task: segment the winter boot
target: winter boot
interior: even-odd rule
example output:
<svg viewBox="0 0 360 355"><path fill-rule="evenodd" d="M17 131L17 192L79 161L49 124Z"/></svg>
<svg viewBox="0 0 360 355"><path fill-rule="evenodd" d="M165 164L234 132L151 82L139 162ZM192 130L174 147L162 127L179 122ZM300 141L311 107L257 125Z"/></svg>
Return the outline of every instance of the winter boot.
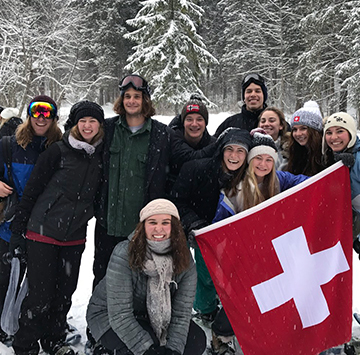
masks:
<svg viewBox="0 0 360 355"><path fill-rule="evenodd" d="M56 344L49 353L49 355L76 355L76 354L72 348L68 345L62 342L57 344Z"/></svg>
<svg viewBox="0 0 360 355"><path fill-rule="evenodd" d="M79 344L81 340L81 335L77 329L77 328L72 325L69 323L67 323L66 326L66 338L65 343L69 345L74 345L72 346Z"/></svg>
<svg viewBox="0 0 360 355"><path fill-rule="evenodd" d="M219 311L219 307L215 307L217 308L213 311L209 313L203 313L197 312L192 315L192 316L194 319L194 321L198 320L201 321L202 325L206 326L206 327L210 328L211 324L214 320Z"/></svg>
<svg viewBox="0 0 360 355"><path fill-rule="evenodd" d="M0 328L0 342L7 346L7 347L11 347L13 342L14 337L9 335L6 333Z"/></svg>
<svg viewBox="0 0 360 355"><path fill-rule="evenodd" d="M231 355L235 354L235 350L233 346L234 342L234 337L232 336L228 337L224 337L216 335L213 331L212 335L211 348L209 352L209 353L213 355Z"/></svg>

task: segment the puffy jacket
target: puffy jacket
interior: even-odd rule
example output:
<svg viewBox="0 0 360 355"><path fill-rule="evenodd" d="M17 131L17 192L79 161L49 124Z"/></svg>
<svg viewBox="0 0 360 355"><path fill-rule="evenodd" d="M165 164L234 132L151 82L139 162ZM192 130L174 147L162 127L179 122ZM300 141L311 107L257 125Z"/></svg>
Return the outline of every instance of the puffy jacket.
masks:
<svg viewBox="0 0 360 355"><path fill-rule="evenodd" d="M102 144L96 147L95 152L90 155L83 149L77 149L69 144L69 131L64 134L63 140L55 143L44 152L39 158L32 174L25 188L23 197L17 209L11 230L16 233L23 233L28 229L36 233L62 241L75 240L82 237L73 232L87 225L88 220L94 216L94 205L95 197L101 183L102 173L102 159L101 154Z"/></svg>
<svg viewBox="0 0 360 355"><path fill-rule="evenodd" d="M148 276L142 271L130 269L128 251L129 241L118 243L113 252L109 264L106 275L96 287L90 299L86 316L87 322L94 338L98 341L111 327L134 355L142 355L153 343L149 333L143 329L137 321L136 316L147 317L146 298ZM167 337L167 347L182 354L184 350L187 339L193 301L196 289L196 270L192 257L189 269L178 275L174 275L174 281L170 285L172 314Z"/></svg>
<svg viewBox="0 0 360 355"><path fill-rule="evenodd" d="M261 112L265 109L266 105L264 103L264 108L254 112L246 110L246 105L244 104L241 109L241 113L236 114L227 118L217 129L215 133L215 137L218 137L226 128L233 127L244 129L250 132L250 131L258 126L259 116Z"/></svg>

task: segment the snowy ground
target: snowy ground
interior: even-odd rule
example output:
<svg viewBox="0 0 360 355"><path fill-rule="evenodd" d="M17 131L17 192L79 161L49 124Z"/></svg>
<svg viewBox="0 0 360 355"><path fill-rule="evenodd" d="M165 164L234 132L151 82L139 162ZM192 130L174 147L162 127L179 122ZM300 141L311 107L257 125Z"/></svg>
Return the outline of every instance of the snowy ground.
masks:
<svg viewBox="0 0 360 355"><path fill-rule="evenodd" d="M79 351L83 351L84 343L86 340L86 324L85 317L86 309L91 293L91 287L93 279L92 267L94 251L94 245L93 238L95 224L95 220L93 219L89 222L88 229L88 234L85 252L83 254L78 285L77 289L73 296L72 300L73 304L68 316L70 323L76 327L82 335L82 343L77 347ZM353 273L353 312L360 312L360 281L360 262L357 255L354 252ZM213 134L218 126L230 113L226 113L214 114L210 114L210 120L208 128L210 134ZM10 355L14 354L12 348L8 348L4 345L0 343L0 355ZM360 326L354 319L353 324L353 336L360 338ZM157 119L167 124L169 123L173 116L158 116ZM60 122L64 122L66 115L69 110L69 106L62 109ZM114 116L110 105L105 107L105 116L108 117Z"/></svg>

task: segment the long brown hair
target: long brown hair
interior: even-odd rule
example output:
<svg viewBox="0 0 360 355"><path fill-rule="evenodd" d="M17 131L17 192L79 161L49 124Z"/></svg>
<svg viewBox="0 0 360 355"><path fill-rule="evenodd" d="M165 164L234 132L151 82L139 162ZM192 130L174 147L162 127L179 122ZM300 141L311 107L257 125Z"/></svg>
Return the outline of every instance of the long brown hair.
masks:
<svg viewBox="0 0 360 355"><path fill-rule="evenodd" d="M291 135L289 147L289 156L287 170L288 171L294 174L303 174L308 176L312 176L316 174L324 169L324 165L322 163L322 133L310 127L307 127L308 133L308 140L306 146L302 146L294 139L292 133Z"/></svg>
<svg viewBox="0 0 360 355"><path fill-rule="evenodd" d="M32 117L28 116L25 122L21 124L17 127L15 135L17 143L25 150L27 146L32 141L35 135L35 132L32 127L31 122L31 118ZM49 147L53 143L60 140L62 137L62 133L59 127L58 128L57 120L53 119L50 126L45 134L46 139L46 147Z"/></svg>
<svg viewBox="0 0 360 355"><path fill-rule="evenodd" d="M244 180L242 184L241 195L243 205L241 209L245 210L254 206L272 197L278 193L276 184L277 180L276 178L275 161L274 163L271 172L265 176L263 181L262 188L260 189L254 172L253 163L254 159L252 159L247 170Z"/></svg>
<svg viewBox="0 0 360 355"><path fill-rule="evenodd" d="M173 257L174 273L179 274L188 269L190 264L190 253L186 242L186 238L180 221L175 217L171 215L171 233L170 237L171 243L171 248L170 255ZM135 270L143 270L147 248L147 241L145 231L145 221L138 223L133 237L129 245L129 263L131 268Z"/></svg>
<svg viewBox="0 0 360 355"><path fill-rule="evenodd" d="M71 128L70 134L76 139L80 141L85 141L78 128L78 125L75 125L75 126ZM93 144L103 138L104 134L103 124L101 123L99 127L99 129L98 133L94 136L89 144Z"/></svg>
<svg viewBox="0 0 360 355"><path fill-rule="evenodd" d="M143 114L145 118L149 118L155 115L156 112L152 102L149 96L142 93L142 112L141 110L142 116ZM113 108L114 112L118 114L123 116L127 114L126 113L123 103L124 96L119 96L115 102Z"/></svg>
<svg viewBox="0 0 360 355"><path fill-rule="evenodd" d="M242 166L235 172L234 176L230 180L224 187L224 191L226 196L231 197L236 195L238 191L237 187L244 177L248 166L247 162L245 157L245 160ZM221 162L222 170L226 172L227 171L228 171L225 164L223 159Z"/></svg>

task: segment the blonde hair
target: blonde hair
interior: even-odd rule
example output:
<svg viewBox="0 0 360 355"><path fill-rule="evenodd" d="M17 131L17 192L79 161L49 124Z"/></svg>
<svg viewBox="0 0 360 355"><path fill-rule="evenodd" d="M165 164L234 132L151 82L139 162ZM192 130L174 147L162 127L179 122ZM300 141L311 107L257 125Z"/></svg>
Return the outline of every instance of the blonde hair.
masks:
<svg viewBox="0 0 360 355"><path fill-rule="evenodd" d="M24 149L26 149L27 145L32 142L33 139L36 134L31 124L31 118L32 117L28 116L25 122L21 124L17 127L15 135L17 143ZM53 143L60 140L62 137L62 133L60 129L57 124L57 120L53 119L50 126L45 134L45 136L47 139L45 147L49 147Z"/></svg>
<svg viewBox="0 0 360 355"><path fill-rule="evenodd" d="M72 127L70 133L74 138L80 141L85 141L78 128L78 125L76 125ZM101 123L99 127L99 129L98 133L94 136L89 144L91 144L91 145L103 138L104 134L103 124Z"/></svg>
<svg viewBox="0 0 360 355"><path fill-rule="evenodd" d="M271 172L264 177L263 184L262 188L260 189L254 172L253 163L254 159L252 159L249 164L242 186L241 193L242 206L242 210L245 210L254 206L272 197L278 193L276 184L277 182L275 165L275 161L274 163Z"/></svg>

